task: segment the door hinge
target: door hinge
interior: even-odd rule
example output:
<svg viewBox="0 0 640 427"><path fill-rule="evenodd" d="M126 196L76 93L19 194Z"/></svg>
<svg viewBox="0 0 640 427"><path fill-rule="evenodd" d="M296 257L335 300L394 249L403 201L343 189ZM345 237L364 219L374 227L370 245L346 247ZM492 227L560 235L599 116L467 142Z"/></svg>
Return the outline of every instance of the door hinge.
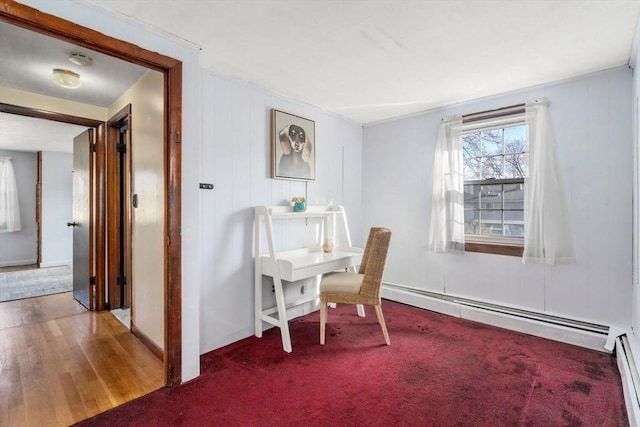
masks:
<svg viewBox="0 0 640 427"><path fill-rule="evenodd" d="M91 152L95 153L97 150L96 143L91 143L90 146L90 152Z"/></svg>
<svg viewBox="0 0 640 427"><path fill-rule="evenodd" d="M126 276L118 276L117 279L117 285L120 286L124 286L127 284L127 280Z"/></svg>
<svg viewBox="0 0 640 427"><path fill-rule="evenodd" d="M90 279L90 285L95 286L96 284L96 278L95 276L91 276Z"/></svg>
<svg viewBox="0 0 640 427"><path fill-rule="evenodd" d="M119 153L126 153L126 144L122 143L118 143L117 145L116 143L116 151Z"/></svg>

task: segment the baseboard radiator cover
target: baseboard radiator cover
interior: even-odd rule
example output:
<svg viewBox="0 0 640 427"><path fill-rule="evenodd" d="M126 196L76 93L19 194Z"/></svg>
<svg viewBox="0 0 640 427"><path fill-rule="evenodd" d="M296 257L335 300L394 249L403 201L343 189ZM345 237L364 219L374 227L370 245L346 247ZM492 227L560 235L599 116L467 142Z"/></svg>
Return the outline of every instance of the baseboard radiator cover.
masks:
<svg viewBox="0 0 640 427"><path fill-rule="evenodd" d="M512 330L601 351L609 351L613 348L606 348L608 339L613 343L609 326L603 325L552 315L455 296L413 288L384 281L382 289L382 297L391 300L437 312Z"/></svg>
<svg viewBox="0 0 640 427"><path fill-rule="evenodd" d="M618 367L620 371L623 388L624 397L630 426L640 426L640 375L638 371L638 366L635 361L628 339L625 334L616 338L616 356Z"/></svg>

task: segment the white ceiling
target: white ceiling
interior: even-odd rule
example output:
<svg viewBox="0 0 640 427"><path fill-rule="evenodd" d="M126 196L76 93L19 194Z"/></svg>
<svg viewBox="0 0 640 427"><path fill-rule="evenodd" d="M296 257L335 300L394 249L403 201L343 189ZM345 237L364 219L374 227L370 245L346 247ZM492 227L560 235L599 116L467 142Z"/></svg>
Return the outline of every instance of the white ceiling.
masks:
<svg viewBox="0 0 640 427"><path fill-rule="evenodd" d="M33 152L38 151L47 151L72 153L73 149L73 138L83 132L87 127L57 122L49 120L22 116L13 114L4 113L0 113L0 149L8 150Z"/></svg>
<svg viewBox="0 0 640 427"><path fill-rule="evenodd" d="M628 64L640 9L640 0L556 0L488 1L352 0L136 0L92 0L96 4L119 12L200 45L202 67L234 77L293 99L308 103L363 123L368 123L419 111Z"/></svg>
<svg viewBox="0 0 640 427"><path fill-rule="evenodd" d="M108 107L146 72L146 68L84 48L80 48L69 43L0 21L0 86L8 87L101 107ZM68 69L81 75L82 86L76 89L64 89L51 82L51 73L54 68ZM73 64L68 59L71 53L81 53L94 59L94 65L85 67Z"/></svg>

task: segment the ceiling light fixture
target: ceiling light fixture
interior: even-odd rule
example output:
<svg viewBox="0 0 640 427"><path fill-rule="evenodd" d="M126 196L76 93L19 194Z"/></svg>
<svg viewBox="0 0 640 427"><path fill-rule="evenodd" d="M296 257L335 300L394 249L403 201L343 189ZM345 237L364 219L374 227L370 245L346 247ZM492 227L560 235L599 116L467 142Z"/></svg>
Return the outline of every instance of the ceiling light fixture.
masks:
<svg viewBox="0 0 640 427"><path fill-rule="evenodd" d="M80 75L76 73L69 70L56 68L53 71L51 78L56 84L64 88L73 89L77 88L81 86Z"/></svg>
<svg viewBox="0 0 640 427"><path fill-rule="evenodd" d="M69 57L69 61L77 65L82 66L92 66L93 64L93 59L90 57L86 55L79 53L71 53Z"/></svg>

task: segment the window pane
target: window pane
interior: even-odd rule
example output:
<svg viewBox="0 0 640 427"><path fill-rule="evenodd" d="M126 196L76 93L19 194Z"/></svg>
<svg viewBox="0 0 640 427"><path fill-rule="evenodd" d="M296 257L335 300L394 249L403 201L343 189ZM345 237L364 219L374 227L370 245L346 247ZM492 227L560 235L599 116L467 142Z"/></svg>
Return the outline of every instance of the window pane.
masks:
<svg viewBox="0 0 640 427"><path fill-rule="evenodd" d="M504 236L509 237L524 237L524 211L504 211Z"/></svg>
<svg viewBox="0 0 640 427"><path fill-rule="evenodd" d="M463 154L464 158L471 157L479 157L481 153L480 152L480 133L469 133L471 134L466 134L462 136L462 144Z"/></svg>
<svg viewBox="0 0 640 427"><path fill-rule="evenodd" d="M503 129L492 129L494 130L484 131L481 133L482 151L483 156L489 156L503 154Z"/></svg>
<svg viewBox="0 0 640 427"><path fill-rule="evenodd" d="M512 155L504 155L505 168L504 173L504 178L523 178L527 176L527 171L525 154L516 154Z"/></svg>
<svg viewBox="0 0 640 427"><path fill-rule="evenodd" d="M503 174L504 165L503 164L504 156L497 156L487 157L482 159L482 179L498 179L502 178Z"/></svg>
<svg viewBox="0 0 640 427"><path fill-rule="evenodd" d="M504 210L517 210L524 211L524 184L505 184L503 192L504 204Z"/></svg>
<svg viewBox="0 0 640 427"><path fill-rule="evenodd" d="M525 152L527 147L526 140L527 128L525 124L520 126L512 127L504 129L505 153L520 153Z"/></svg>
<svg viewBox="0 0 640 427"><path fill-rule="evenodd" d="M468 209L465 205L465 234L479 234L479 211L476 209Z"/></svg>
<svg viewBox="0 0 640 427"><path fill-rule="evenodd" d="M480 204L480 209L502 209L502 184L496 185L481 185Z"/></svg>
<svg viewBox="0 0 640 427"><path fill-rule="evenodd" d="M502 211L496 210L480 211L480 233L486 235L502 236Z"/></svg>
<svg viewBox="0 0 640 427"><path fill-rule="evenodd" d="M481 179L480 170L480 160L477 158L464 158L464 180L477 180Z"/></svg>
<svg viewBox="0 0 640 427"><path fill-rule="evenodd" d="M479 209L479 199L480 185L464 185L464 199L465 209Z"/></svg>

